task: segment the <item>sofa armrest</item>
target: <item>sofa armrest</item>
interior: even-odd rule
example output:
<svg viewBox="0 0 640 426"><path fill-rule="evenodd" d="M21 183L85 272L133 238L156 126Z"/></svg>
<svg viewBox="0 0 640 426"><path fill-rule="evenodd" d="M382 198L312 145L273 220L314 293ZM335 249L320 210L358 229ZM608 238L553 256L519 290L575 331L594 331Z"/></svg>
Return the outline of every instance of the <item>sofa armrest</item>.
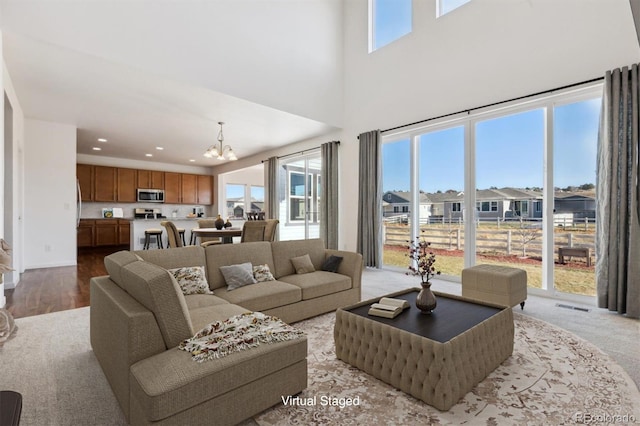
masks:
<svg viewBox="0 0 640 426"><path fill-rule="evenodd" d="M355 252L331 249L327 249L325 252L327 257L333 255L343 257L343 259L339 266L337 273L351 277L353 288L361 288L361 281L363 270L363 259L361 254Z"/></svg>
<svg viewBox="0 0 640 426"><path fill-rule="evenodd" d="M165 351L166 347L153 313L130 296L107 276L92 278L90 282L90 338L92 349L102 368L126 416L129 420L129 370L130 366L140 360Z"/></svg>

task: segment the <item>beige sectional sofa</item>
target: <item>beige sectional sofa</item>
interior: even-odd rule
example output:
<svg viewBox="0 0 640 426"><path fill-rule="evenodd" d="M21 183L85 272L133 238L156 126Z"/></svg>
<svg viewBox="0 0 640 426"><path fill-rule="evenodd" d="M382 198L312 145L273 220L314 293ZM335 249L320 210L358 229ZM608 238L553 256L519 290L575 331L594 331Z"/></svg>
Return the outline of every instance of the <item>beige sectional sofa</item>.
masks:
<svg viewBox="0 0 640 426"><path fill-rule="evenodd" d="M205 248L194 246L166 250L124 251L105 257L105 265L109 275L91 279L91 344L97 358L128 421L132 424L235 424L281 401L281 397L301 392L307 385L306 338L267 344L203 362L194 362L189 353L177 349L177 345L211 322L249 311L259 311L292 323L357 302L361 299L362 256L357 253L325 249L321 239L312 240L212 245ZM267 264L276 280L252 284L229 291L219 267L244 263ZM184 295L169 269L189 266L204 266L209 287L215 293ZM290 259L309 254L316 272L297 274ZM344 258L335 273L321 270L323 263L332 255Z"/></svg>

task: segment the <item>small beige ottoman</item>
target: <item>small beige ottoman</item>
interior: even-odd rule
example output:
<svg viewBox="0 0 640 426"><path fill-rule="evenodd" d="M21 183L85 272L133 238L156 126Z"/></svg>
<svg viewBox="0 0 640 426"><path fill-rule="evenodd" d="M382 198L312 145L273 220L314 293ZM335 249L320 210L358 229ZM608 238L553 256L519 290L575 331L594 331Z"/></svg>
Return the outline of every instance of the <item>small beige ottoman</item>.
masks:
<svg viewBox="0 0 640 426"><path fill-rule="evenodd" d="M463 269L462 274L462 296L464 297L511 307L519 304L523 310L525 302L527 296L527 276L526 271L517 268L495 265L481 264L472 267Z"/></svg>

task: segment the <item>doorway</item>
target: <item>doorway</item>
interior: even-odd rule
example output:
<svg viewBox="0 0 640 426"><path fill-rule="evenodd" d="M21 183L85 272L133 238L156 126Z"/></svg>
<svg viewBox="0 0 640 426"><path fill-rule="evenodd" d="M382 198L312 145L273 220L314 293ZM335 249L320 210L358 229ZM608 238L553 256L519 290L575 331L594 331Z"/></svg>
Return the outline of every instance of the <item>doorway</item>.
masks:
<svg viewBox="0 0 640 426"><path fill-rule="evenodd" d="M321 158L319 150L291 158L281 159L279 163L279 193L280 207L279 211L280 225L280 240L293 240L319 238L319 230L321 218L319 214L319 206L321 190Z"/></svg>
<svg viewBox="0 0 640 426"><path fill-rule="evenodd" d="M14 155L13 148L13 109L6 94L4 94L4 201L4 234L2 237L10 246L14 247L14 237L13 233L14 225L13 179L14 172L13 167L13 159ZM3 274L6 288L14 288L14 272L8 272Z"/></svg>

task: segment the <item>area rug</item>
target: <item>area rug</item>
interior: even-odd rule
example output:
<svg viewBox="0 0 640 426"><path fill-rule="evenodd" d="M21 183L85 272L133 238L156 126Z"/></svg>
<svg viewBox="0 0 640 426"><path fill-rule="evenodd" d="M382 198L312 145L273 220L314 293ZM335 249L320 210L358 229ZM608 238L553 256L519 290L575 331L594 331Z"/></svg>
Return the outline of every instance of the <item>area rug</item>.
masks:
<svg viewBox="0 0 640 426"><path fill-rule="evenodd" d="M254 418L261 425L365 425L543 425L590 424L632 424L640 421L640 394L635 384L624 370L607 355L590 343L564 330L545 322L514 312L515 342L513 355L448 411L442 412L335 358L333 339L334 314L323 315L297 324L308 335L309 351L309 373L308 388L299 395L301 403L285 405L281 404Z"/></svg>
<svg viewBox="0 0 640 426"><path fill-rule="evenodd" d="M466 424L471 425L547 425L584 423L595 424L622 424L640 421L640 394L628 375L608 356L591 344L570 333L539 320L515 313L516 344L513 355L448 412L441 412L342 362L335 359L333 344L333 323L335 314L331 313L295 324L309 335L309 387L299 396L308 398L316 396L317 406L285 406L281 404L253 418L260 425L332 425L336 424L407 425L413 424L432 425ZM17 334L0 348L0 388L18 391L24 396L21 426L38 425L125 425L126 421L91 349L89 338L89 307L18 319ZM321 405L323 398L337 405ZM360 405L346 405L348 397Z"/></svg>

